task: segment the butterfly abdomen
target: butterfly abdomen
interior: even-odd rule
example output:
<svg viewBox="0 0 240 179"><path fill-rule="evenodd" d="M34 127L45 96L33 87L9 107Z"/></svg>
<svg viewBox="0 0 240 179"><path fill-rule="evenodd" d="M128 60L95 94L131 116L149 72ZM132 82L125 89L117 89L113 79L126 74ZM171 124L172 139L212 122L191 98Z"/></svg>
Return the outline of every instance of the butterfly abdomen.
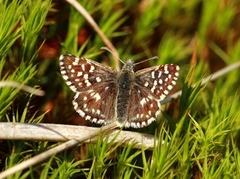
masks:
<svg viewBox="0 0 240 179"><path fill-rule="evenodd" d="M117 105L117 120L121 126L122 125L123 125L126 120L127 120L128 116L129 103L129 99L131 94L131 90L133 85L134 77L134 73L126 69L119 73L118 77L117 75L118 88Z"/></svg>

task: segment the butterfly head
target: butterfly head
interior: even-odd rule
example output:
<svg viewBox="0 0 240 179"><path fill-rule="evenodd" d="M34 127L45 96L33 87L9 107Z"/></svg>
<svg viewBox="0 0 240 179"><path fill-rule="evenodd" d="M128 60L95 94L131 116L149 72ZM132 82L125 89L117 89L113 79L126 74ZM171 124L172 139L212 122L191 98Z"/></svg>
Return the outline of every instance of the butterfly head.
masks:
<svg viewBox="0 0 240 179"><path fill-rule="evenodd" d="M123 69L126 70L133 72L134 72L134 62L133 61L129 59L129 61L128 59L126 63L124 63Z"/></svg>

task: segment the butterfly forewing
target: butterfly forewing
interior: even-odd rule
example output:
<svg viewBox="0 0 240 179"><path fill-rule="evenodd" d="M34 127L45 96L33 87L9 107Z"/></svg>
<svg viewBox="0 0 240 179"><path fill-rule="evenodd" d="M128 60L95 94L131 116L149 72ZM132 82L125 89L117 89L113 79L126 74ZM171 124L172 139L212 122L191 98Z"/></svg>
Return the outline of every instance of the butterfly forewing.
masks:
<svg viewBox="0 0 240 179"><path fill-rule="evenodd" d="M71 90L75 92L76 94L73 101L74 108L79 114L82 117L93 122L101 124L102 123L108 123L115 118L116 95L117 91L116 84L116 71L108 67L102 65L96 62L89 60L85 58L81 58L71 55L62 55L60 58L60 70L62 75L66 82L69 86ZM108 107L111 106L111 108Z"/></svg>
<svg viewBox="0 0 240 179"><path fill-rule="evenodd" d="M92 89L93 87L107 83L115 80L116 76L116 70L100 64L91 60L85 58L81 58L71 55L61 55L60 60L60 71L64 79L71 89L75 92L81 92L88 89Z"/></svg>
<svg viewBox="0 0 240 179"><path fill-rule="evenodd" d="M135 84L139 86L143 86L142 90L143 89L147 91L146 92L157 100L162 101L173 87L175 85L179 75L179 66L172 64L165 64L167 65L163 65L144 69L136 72L136 77Z"/></svg>

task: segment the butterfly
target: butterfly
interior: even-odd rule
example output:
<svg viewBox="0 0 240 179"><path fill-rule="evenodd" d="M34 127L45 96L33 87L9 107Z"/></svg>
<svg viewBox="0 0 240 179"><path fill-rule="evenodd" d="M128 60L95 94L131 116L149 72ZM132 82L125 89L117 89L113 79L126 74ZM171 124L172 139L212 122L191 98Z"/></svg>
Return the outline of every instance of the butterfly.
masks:
<svg viewBox="0 0 240 179"><path fill-rule="evenodd" d="M161 108L160 102L165 98L176 83L179 75L180 66L173 64L168 64L147 68L134 72L134 65L133 61L129 60L125 63L121 71L116 70L89 59L68 54L69 55L61 55L59 61L61 74L66 83L75 94L73 101L74 109L78 112L81 117L94 123L101 124L107 124L117 120L120 127L124 125L126 127L141 128L150 124L155 121L160 112Z"/></svg>

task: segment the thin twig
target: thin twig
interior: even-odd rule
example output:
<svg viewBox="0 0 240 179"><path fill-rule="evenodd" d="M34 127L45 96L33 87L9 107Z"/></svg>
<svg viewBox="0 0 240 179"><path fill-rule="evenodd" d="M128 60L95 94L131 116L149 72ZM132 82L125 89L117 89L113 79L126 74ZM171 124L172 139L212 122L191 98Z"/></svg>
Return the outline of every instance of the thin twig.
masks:
<svg viewBox="0 0 240 179"><path fill-rule="evenodd" d="M105 35L101 30L97 24L88 12L82 7L80 3L75 0L65 0L74 7L78 12L82 14L82 15L86 20L98 34L103 41L106 45L112 52L118 56L119 56L118 52L117 51L111 42ZM119 61L115 56L114 58L117 71L118 70L120 70L120 66Z"/></svg>
<svg viewBox="0 0 240 179"><path fill-rule="evenodd" d="M18 123L8 122L0 122L0 139L7 140L20 140L27 141L25 140L41 141L64 142L69 140L78 138L80 136L86 135L90 135L95 132L99 130L99 127L80 126L74 125L52 124L47 123L47 124L44 123L34 124ZM147 148L150 150L153 148L154 136L137 132L129 131L121 131L119 134L119 130L115 129L108 137L108 141L110 141L118 135L114 142L116 143L123 142L121 146L129 145L127 144L134 142L134 148ZM94 139L89 139L91 140L84 141L84 143L94 143Z"/></svg>
<svg viewBox="0 0 240 179"><path fill-rule="evenodd" d="M3 87L4 87L8 86L17 88L25 91L31 94L39 96L44 96L45 94L45 92L39 89L36 89L26 85L18 83L19 82L9 81L0 81L0 88Z"/></svg>
<svg viewBox="0 0 240 179"><path fill-rule="evenodd" d="M93 138L102 133L103 135L107 130L108 132L110 131L117 127L118 127L116 122L114 122L110 124L106 126L105 126L94 132L89 135L89 134L84 135L75 139L72 139L58 146L48 150L44 152L18 164L0 173L0 178L5 178L17 172L27 168L36 164L60 152L76 145L86 140Z"/></svg>
<svg viewBox="0 0 240 179"><path fill-rule="evenodd" d="M225 67L218 71L210 75L202 80L201 85L202 86L206 84L207 82L212 81L213 81L230 72L240 67L240 62L237 62L233 64ZM177 99L180 95L181 97L182 92L181 90L177 92L164 99L165 100L161 101L161 104L165 104L173 100L173 99ZM193 85L191 86L194 87L197 85L195 84Z"/></svg>

